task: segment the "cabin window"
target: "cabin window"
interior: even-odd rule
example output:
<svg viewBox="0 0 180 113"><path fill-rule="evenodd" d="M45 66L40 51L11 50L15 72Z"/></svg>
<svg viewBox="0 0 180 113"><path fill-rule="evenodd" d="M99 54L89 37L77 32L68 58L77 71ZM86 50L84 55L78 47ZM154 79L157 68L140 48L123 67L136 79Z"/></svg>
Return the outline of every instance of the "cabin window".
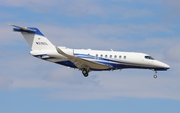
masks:
<svg viewBox="0 0 180 113"><path fill-rule="evenodd" d="M121 59L121 55L120 54L119 59Z"/></svg>
<svg viewBox="0 0 180 113"><path fill-rule="evenodd" d="M116 54L114 57L115 58L117 58Z"/></svg>
<svg viewBox="0 0 180 113"><path fill-rule="evenodd" d="M102 53L101 56L102 57L103 57Z"/></svg>
<svg viewBox="0 0 180 113"><path fill-rule="evenodd" d="M96 57L98 57L98 54L96 54Z"/></svg>
<svg viewBox="0 0 180 113"><path fill-rule="evenodd" d="M124 59L126 59L126 56L124 56Z"/></svg>
<svg viewBox="0 0 180 113"><path fill-rule="evenodd" d="M145 56L145 60L146 59L154 60L154 58L150 56Z"/></svg>
<svg viewBox="0 0 180 113"><path fill-rule="evenodd" d="M112 58L112 55L110 55L110 58Z"/></svg>
<svg viewBox="0 0 180 113"><path fill-rule="evenodd" d="M107 58L107 55L105 55L105 58Z"/></svg>

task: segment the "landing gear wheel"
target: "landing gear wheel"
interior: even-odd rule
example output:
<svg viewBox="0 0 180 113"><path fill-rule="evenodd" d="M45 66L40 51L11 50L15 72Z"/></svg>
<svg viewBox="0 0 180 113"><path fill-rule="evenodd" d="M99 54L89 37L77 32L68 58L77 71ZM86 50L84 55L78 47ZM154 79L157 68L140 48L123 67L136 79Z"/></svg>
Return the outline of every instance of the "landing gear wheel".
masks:
<svg viewBox="0 0 180 113"><path fill-rule="evenodd" d="M88 71L86 69L82 69L82 74L85 76L83 77L88 77Z"/></svg>
<svg viewBox="0 0 180 113"><path fill-rule="evenodd" d="M155 75L152 77L157 78L157 72L158 71L154 70L155 71Z"/></svg>
<svg viewBox="0 0 180 113"><path fill-rule="evenodd" d="M155 78L157 78L157 75L152 76Z"/></svg>
<svg viewBox="0 0 180 113"><path fill-rule="evenodd" d="M86 73L85 72L84 77L88 77L88 73Z"/></svg>

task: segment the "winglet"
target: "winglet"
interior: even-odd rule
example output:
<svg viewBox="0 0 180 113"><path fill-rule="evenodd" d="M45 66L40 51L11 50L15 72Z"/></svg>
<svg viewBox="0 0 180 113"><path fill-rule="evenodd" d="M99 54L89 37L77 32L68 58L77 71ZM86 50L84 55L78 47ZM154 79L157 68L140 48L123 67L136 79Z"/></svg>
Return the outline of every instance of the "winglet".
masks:
<svg viewBox="0 0 180 113"><path fill-rule="evenodd" d="M58 53L63 55L66 56L68 55L65 53L60 49L56 46L55 47Z"/></svg>

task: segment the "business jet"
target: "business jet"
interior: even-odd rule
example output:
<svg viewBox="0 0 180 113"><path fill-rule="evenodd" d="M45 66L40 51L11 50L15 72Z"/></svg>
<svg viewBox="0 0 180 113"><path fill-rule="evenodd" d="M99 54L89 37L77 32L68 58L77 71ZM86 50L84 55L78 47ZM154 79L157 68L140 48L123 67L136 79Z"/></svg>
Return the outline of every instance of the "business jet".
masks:
<svg viewBox="0 0 180 113"><path fill-rule="evenodd" d="M164 63L154 59L154 58L147 54L134 52L128 52L112 51L114 50L108 51L101 50L81 49L73 49L65 47L60 46L56 46L51 43L40 31L38 28L32 27L23 27L15 25L10 25L14 27L13 31L21 33L31 48L30 54L33 56L38 58L44 60L62 65L72 68L80 70L84 76L85 77L87 77L91 71L102 71L119 70L132 68L139 69L149 69L154 71L155 73L154 78L157 78L157 71L167 71L170 67L170 66Z"/></svg>

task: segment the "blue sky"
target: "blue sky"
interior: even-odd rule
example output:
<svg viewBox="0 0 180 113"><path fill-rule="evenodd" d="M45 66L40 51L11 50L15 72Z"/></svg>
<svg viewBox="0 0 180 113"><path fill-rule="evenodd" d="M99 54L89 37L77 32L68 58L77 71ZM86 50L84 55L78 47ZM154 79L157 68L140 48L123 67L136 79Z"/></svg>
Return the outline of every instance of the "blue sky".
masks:
<svg viewBox="0 0 180 113"><path fill-rule="evenodd" d="M180 1L176 0L158 0L154 1L150 0L78 0L53 0L49 1L39 0L34 1L30 0L0 0L0 35L0 52L1 56L0 63L0 112L3 113L79 113L115 113L119 112L128 113L180 113L180 78L179 74L180 60L180 11ZM23 26L33 26L38 27L45 36L53 43L60 46L66 46L70 48L77 48L110 50L142 52L152 55L153 57L170 65L171 69L166 72L158 72L158 79L153 78L154 72L149 70L128 70L104 72L91 72L89 78L84 78L80 71L71 69L55 64L39 60L29 55L30 48L21 35L21 34L12 32L12 28L8 23Z"/></svg>

